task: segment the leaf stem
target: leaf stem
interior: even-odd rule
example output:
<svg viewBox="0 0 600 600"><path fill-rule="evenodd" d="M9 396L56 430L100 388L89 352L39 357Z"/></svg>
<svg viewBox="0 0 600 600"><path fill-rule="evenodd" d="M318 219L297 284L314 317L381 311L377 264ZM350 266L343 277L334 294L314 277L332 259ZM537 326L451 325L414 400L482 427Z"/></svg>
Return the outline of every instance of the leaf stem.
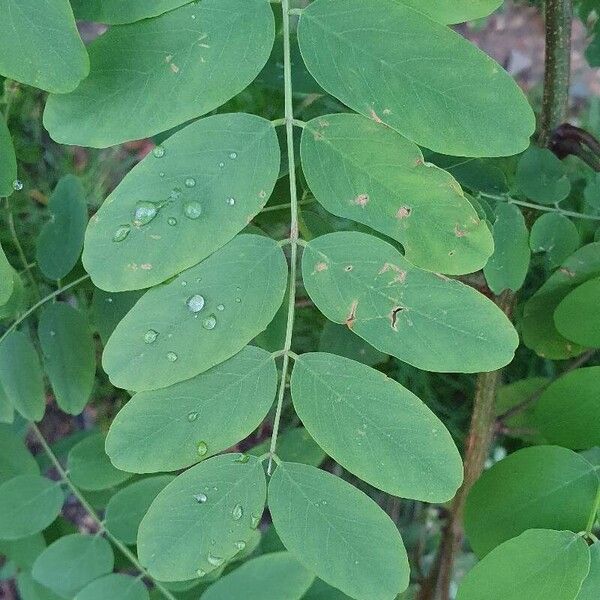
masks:
<svg viewBox="0 0 600 600"><path fill-rule="evenodd" d="M31 307L9 326L7 330L0 337L0 344L4 340L7 335L16 328L19 324L25 320L40 307L50 300L51 300L67 290L90 278L87 274L58 289L44 297Z"/></svg>
<svg viewBox="0 0 600 600"><path fill-rule="evenodd" d="M272 470L282 412L285 389L289 365L295 315L297 263L299 230L298 217L298 201L294 147L294 127L291 60L290 25L290 11L289 0L281 0L283 21L284 69L285 115L285 121L287 145L291 216L289 241L290 247L290 263L288 309L281 377L278 392L276 409L269 453L267 472L270 476Z"/></svg>
<svg viewBox="0 0 600 600"><path fill-rule="evenodd" d="M600 509L600 485L599 485L593 506L592 507L586 528L586 533L591 534L595 523L597 514Z"/></svg>
<svg viewBox="0 0 600 600"><path fill-rule="evenodd" d="M67 473L45 439L37 426L32 422L30 427L48 457L59 474L63 483L67 485L73 495L92 519L106 536L134 566L139 571L141 575L152 581L154 586L161 592L163 596L169 600L176 600L175 596L172 594L151 576L146 569L142 567L137 558L129 548L109 531L94 509L87 501L81 492L72 482L69 478Z"/></svg>

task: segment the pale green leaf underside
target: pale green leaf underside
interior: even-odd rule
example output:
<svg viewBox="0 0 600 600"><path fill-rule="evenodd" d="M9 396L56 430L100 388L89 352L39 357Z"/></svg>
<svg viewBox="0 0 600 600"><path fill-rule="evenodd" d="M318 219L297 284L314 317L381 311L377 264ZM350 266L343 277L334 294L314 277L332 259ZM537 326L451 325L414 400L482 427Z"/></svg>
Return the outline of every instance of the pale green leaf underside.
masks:
<svg viewBox="0 0 600 600"><path fill-rule="evenodd" d="M127 544L135 544L136 542L139 524L156 496L165 486L173 481L174 475L160 475L153 477L149 477L135 482L118 491L109 501L106 507L104 520L106 528L121 541Z"/></svg>
<svg viewBox="0 0 600 600"><path fill-rule="evenodd" d="M103 357L103 365L111 380L118 387L140 391L161 388L195 376L222 362L238 352L270 323L282 302L287 280L287 261L277 242L269 238L255 235L240 235L220 250L198 265L180 274L169 283L148 291L118 325L106 346ZM190 309L190 302L196 312Z"/></svg>
<svg viewBox="0 0 600 600"><path fill-rule="evenodd" d="M235 599L254 600L300 600L313 582L315 576L304 567L290 554L286 552L278 552L260 556L249 561L233 572L220 579L206 590L202 596L202 600L231 600Z"/></svg>
<svg viewBox="0 0 600 600"><path fill-rule="evenodd" d="M107 291L121 291L150 287L198 263L233 238L262 208L270 196L278 177L280 162L280 152L276 134L271 123L259 117L242 113L211 116L192 124L170 137L160 148L159 158L153 152L127 175L91 220L86 233L83 264L97 286ZM143 208L156 208L157 215L147 223L135 218L141 202Z"/></svg>
<svg viewBox="0 0 600 600"><path fill-rule="evenodd" d="M0 426L0 484L18 475L25 474L39 474L40 470L34 458L25 446L23 439L16 434L10 426L2 424Z"/></svg>
<svg viewBox="0 0 600 600"><path fill-rule="evenodd" d="M49 91L62 94L73 90L89 72L89 62L85 47L79 36L70 5L68 0L0 0L0 74L23 83Z"/></svg>
<svg viewBox="0 0 600 600"><path fill-rule="evenodd" d="M563 336L583 346L600 347L600 317L598 313L600 294L600 278L596 278L586 282L568 294L559 304L554 314L554 322L557 329Z"/></svg>
<svg viewBox="0 0 600 600"><path fill-rule="evenodd" d="M94 491L108 489L125 481L131 477L131 473L126 472L116 469L111 463L105 452L105 437L99 433L85 438L74 446L69 453L67 464L70 478L75 485L84 490Z"/></svg>
<svg viewBox="0 0 600 600"><path fill-rule="evenodd" d="M28 336L20 331L13 331L0 343L0 379L4 391L7 397L16 410L24 417L29 420L40 421L43 417L45 410L45 400L43 376L38 355L33 344Z"/></svg>
<svg viewBox="0 0 600 600"><path fill-rule="evenodd" d="M72 534L59 538L44 550L37 558L32 569L32 575L36 581L63 597L70 598L91 581L112 571L114 564L114 555L109 542L101 536Z"/></svg>
<svg viewBox="0 0 600 600"><path fill-rule="evenodd" d="M17 166L15 152L13 145L12 139L4 118L0 118L0 197L9 197L13 192L13 184L17 177Z"/></svg>
<svg viewBox="0 0 600 600"><path fill-rule="evenodd" d="M530 259L530 250L528 241L529 235L523 215L517 206L506 203L499 203L496 207L495 214L496 218L493 228L494 252L489 261L484 268L484 272L488 285L495 295L499 295L505 290L517 291L521 288L527 275Z"/></svg>
<svg viewBox="0 0 600 600"><path fill-rule="evenodd" d="M395 0L316 0L302 12L298 30L300 47L308 69L322 87L354 110L391 127L417 144L445 154L460 156L500 156L518 153L527 147L535 125L533 112L517 85L499 65L456 33Z"/></svg>
<svg viewBox="0 0 600 600"><path fill-rule="evenodd" d="M91 68L89 77L71 94L50 96L44 115L44 124L56 142L96 147L106 147L130 140L148 137L211 111L230 99L252 82L267 61L274 42L274 16L267 0L204 0L200 3L188 4L158 17L127 25L113 27L89 46Z"/></svg>
<svg viewBox="0 0 600 600"><path fill-rule="evenodd" d="M296 412L309 432L323 449L347 470L374 486L396 496L440 503L452 498L462 481L462 461L454 442L444 425L417 396L385 375L357 362L326 353L308 353L300 356L295 364L291 380L291 392Z"/></svg>
<svg viewBox="0 0 600 600"><path fill-rule="evenodd" d="M471 288L453 280L414 267L398 251L385 241L366 234L354 232L337 232L312 240L305 250L302 262L303 279L308 293L319 309L332 321L345 324L379 350L424 370L447 372L469 372L488 371L502 367L511 361L519 339L508 319L492 302Z"/></svg>
<svg viewBox="0 0 600 600"><path fill-rule="evenodd" d="M242 549L251 537L263 512L266 496L266 483L262 463L254 457L243 458L241 454L227 454L212 458L188 470L180 475L157 496L140 525L138 536L138 553L141 564L147 568L152 576L163 581L183 581L195 578L200 574L209 572L223 565Z"/></svg>
<svg viewBox="0 0 600 600"><path fill-rule="evenodd" d="M38 334L43 355L45 369L55 394L56 400L61 410L70 414L78 414L82 412L91 394L94 383L96 366L95 358L95 345L89 324L83 313L63 302L57 302L46 306L40 316Z"/></svg>
<svg viewBox="0 0 600 600"><path fill-rule="evenodd" d="M583 538L569 531L555 531L547 529L532 529L498 547L468 573L459 587L457 600L522 600L526 598L536 599L573 600L577 594L583 580L587 575L590 563L589 552Z"/></svg>
<svg viewBox="0 0 600 600"><path fill-rule="evenodd" d="M88 221L87 207L84 189L80 179L71 175L65 175L58 183L50 198L48 205L51 217L41 230L37 241L36 260L40 269L45 276L51 279L60 279L64 277L72 270L80 256L83 246L85 229Z"/></svg>
<svg viewBox="0 0 600 600"><path fill-rule="evenodd" d="M135 395L117 415L112 424L107 438L106 451L115 465L127 471L138 472L172 471L186 467L226 449L248 436L263 420L274 400L278 377L275 363L270 353L252 346L248 346L225 362L193 378L159 390L142 392ZM203 453L199 455L198 446L201 440Z"/></svg>
<svg viewBox="0 0 600 600"><path fill-rule="evenodd" d="M392 600L409 585L409 564L402 540L393 522L373 500L350 484L328 473L307 465L283 462L276 469L269 483L269 508L277 532L285 546L298 560L319 577L357 600Z"/></svg>
<svg viewBox="0 0 600 600"><path fill-rule="evenodd" d="M555 327L553 317L554 312L563 299L574 289L587 281L600 275L600 243L591 243L579 249L562 263L561 267L555 271L536 293L528 300L524 307L524 314L521 323L524 344L543 357L554 360L567 358L581 354L584 348L562 336Z"/></svg>
<svg viewBox="0 0 600 600"><path fill-rule="evenodd" d="M191 2L191 0L125 0L71 0L73 11L76 19L111 24L118 24L131 23L143 19L156 16L183 5Z"/></svg>
<svg viewBox="0 0 600 600"><path fill-rule="evenodd" d="M60 512L64 499L63 493L58 483L36 474L24 474L11 479L0 486L0 538L10 540L26 537L43 530L54 521Z"/></svg>
<svg viewBox="0 0 600 600"><path fill-rule="evenodd" d="M88 585L75 596L75 600L105 600L109 598L121 600L149 600L149 595L148 591L141 579L118 573L112 573L97 579Z"/></svg>
<svg viewBox="0 0 600 600"><path fill-rule="evenodd" d="M531 425L539 430L548 442L577 450L600 446L600 365L578 369L565 374L549 385L534 405ZM597 313L599 295L595 299ZM574 319L581 318L581 315L572 315Z"/></svg>
<svg viewBox="0 0 600 600"><path fill-rule="evenodd" d="M358 115L336 114L319 117L309 122L303 131L301 149L303 171L316 198L326 209L336 215L363 223L401 243L410 262L423 269L450 274L470 273L482 268L493 251L493 241L489 230L465 197L459 185L451 175L435 166L425 162L419 147L383 125Z"/></svg>
<svg viewBox="0 0 600 600"><path fill-rule="evenodd" d="M425 14L437 22L448 24L460 23L479 18L489 15L501 5L504 0L399 0L403 3Z"/></svg>
<svg viewBox="0 0 600 600"><path fill-rule="evenodd" d="M498 545L528 529L536 528L567 529L574 531L584 530L599 484L594 468L588 461L570 450L554 446L539 446L524 449L510 455L483 473L470 492L465 509L465 528L471 546L477 555L482 557Z"/></svg>

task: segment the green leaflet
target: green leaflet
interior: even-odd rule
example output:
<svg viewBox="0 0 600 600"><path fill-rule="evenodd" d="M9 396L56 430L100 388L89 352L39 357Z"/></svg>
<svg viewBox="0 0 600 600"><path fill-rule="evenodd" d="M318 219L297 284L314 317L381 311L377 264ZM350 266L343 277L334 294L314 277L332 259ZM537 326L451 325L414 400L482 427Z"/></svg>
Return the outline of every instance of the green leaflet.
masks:
<svg viewBox="0 0 600 600"><path fill-rule="evenodd" d="M81 253L88 216L84 190L79 178L71 175L66 175L59 181L50 198L48 208L51 215L50 221L45 224L40 233L37 244L36 261L41 271L50 279L60 279L66 276L74 267Z"/></svg>
<svg viewBox="0 0 600 600"><path fill-rule="evenodd" d="M72 11L68 0L0 0L0 12L4 17L0 22L0 74L4 76L44 90L61 94L74 90L89 71L89 60L84 46L77 31Z"/></svg>
<svg viewBox="0 0 600 600"><path fill-rule="evenodd" d="M1 423L0 428L0 484L18 475L25 474L39 474L40 470L34 458L25 445L23 439L16 434L10 426Z"/></svg>
<svg viewBox="0 0 600 600"><path fill-rule="evenodd" d="M562 376L548 386L534 406L531 423L549 442L577 450L600 446L600 402L600 366L577 369ZM580 319L583 315L578 315L571 318ZM598 296L595 297L596 309L598 302Z"/></svg>
<svg viewBox="0 0 600 600"><path fill-rule="evenodd" d="M249 561L233 572L223 577L211 586L207 590L202 596L202 600L231 600L241 598L245 600L300 600L313 582L315 576L303 566L287 552L279 552L257 557Z"/></svg>
<svg viewBox="0 0 600 600"><path fill-rule="evenodd" d="M13 184L17 178L17 166L15 152L11 136L6 123L4 116L0 115L0 197L8 197L14 192ZM0 6L3 4L0 1Z"/></svg>
<svg viewBox="0 0 600 600"><path fill-rule="evenodd" d="M590 570L575 600L597 600L598 591L600 588L600 542L596 542L589 548L591 561L590 564Z"/></svg>
<svg viewBox="0 0 600 600"><path fill-rule="evenodd" d="M127 175L91 220L86 233L83 264L97 286L108 291L120 291L150 287L196 264L232 239L262 208L271 194L279 172L280 152L274 127L262 118L241 113L217 115L193 123L172 136L148 156Z"/></svg>
<svg viewBox="0 0 600 600"><path fill-rule="evenodd" d="M517 291L521 288L527 275L530 261L530 250L528 241L529 235L525 221L520 209L514 205L506 203L498 203L495 210L496 219L493 226L494 252L484 269L484 273L489 287L497 296L505 290Z"/></svg>
<svg viewBox="0 0 600 600"><path fill-rule="evenodd" d="M554 323L560 334L572 341L583 346L600 347L600 317L598 313L598 302L600 298L600 278L595 278L584 283L571 292L560 302L554 314Z"/></svg>
<svg viewBox="0 0 600 600"><path fill-rule="evenodd" d="M599 479L592 464L572 451L555 446L538 446L520 450L510 455L485 472L473 487L468 497L465 512L465 528L472 549L481 558L498 545L528 529L537 528L568 529L574 531L584 530L599 486Z"/></svg>
<svg viewBox="0 0 600 600"><path fill-rule="evenodd" d="M385 362L389 357L375 349L363 339L353 334L348 327L334 323L330 321L326 321L319 340L319 351L338 355L372 366Z"/></svg>
<svg viewBox="0 0 600 600"><path fill-rule="evenodd" d="M167 284L153 289L146 293L115 329L104 351L103 365L111 380L118 387L140 391L164 387L192 377L215 366L238 352L270 323L282 302L288 275L286 258L276 241L262 236L244 234L237 237L223 248L198 265L180 274Z"/></svg>
<svg viewBox="0 0 600 600"><path fill-rule="evenodd" d="M493 551L467 574L459 588L457 600L522 600L526 598L552 598L552 600L573 600L589 570L590 558L585 541L579 536L569 531L556 531L545 529L532 529L513 539L507 541Z"/></svg>
<svg viewBox="0 0 600 600"><path fill-rule="evenodd" d="M162 581L183 581L204 575L222 566L244 548L258 524L264 508L266 493L266 483L262 463L253 457L245 457L239 454L225 454L210 459L186 471L180 475L157 496L140 525L138 536L138 553L140 561L148 570L152 576Z"/></svg>
<svg viewBox="0 0 600 600"><path fill-rule="evenodd" d="M519 190L530 199L538 203L551 205L563 200L569 195L571 187L564 164L549 149L532 146L523 154L518 163L516 175L516 184Z"/></svg>
<svg viewBox="0 0 600 600"><path fill-rule="evenodd" d="M330 586L321 580L317 579L308 591L303 597L303 600L349 600L349 597L339 590Z"/></svg>
<svg viewBox="0 0 600 600"><path fill-rule="evenodd" d="M50 590L37 583L32 577L29 572L21 571L17 576L16 581L18 591L22 600L62 600L61 597L55 594Z"/></svg>
<svg viewBox="0 0 600 600"><path fill-rule="evenodd" d="M10 264L2 247L0 245L0 306L4 306L9 302L10 298L13 293L15 285L14 278L15 280L15 272ZM2 120L0 117L0 123Z"/></svg>
<svg viewBox="0 0 600 600"><path fill-rule="evenodd" d="M91 310L91 319L94 327L97 331L103 344L106 345L110 336L118 324L141 297L146 290L137 290L119 293L107 292L95 287L92 301Z"/></svg>
<svg viewBox="0 0 600 600"><path fill-rule="evenodd" d="M149 600L149 593L143 582L139 578L135 578L121 573L111 573L95 580L85 587L75 596L75 600L105 600L109 598L121 600Z"/></svg>
<svg viewBox="0 0 600 600"><path fill-rule="evenodd" d="M324 461L327 455L303 427L295 427L277 435L277 456L282 460L288 462L296 462L311 465L317 467ZM265 441L258 445L251 448L248 453L256 456L260 456L270 451L270 439L266 439Z"/></svg>
<svg viewBox="0 0 600 600"><path fill-rule="evenodd" d="M416 11L394 0L316 0L302 12L298 29L300 49L309 70L321 86L354 110L378 122L383 122L419 145L442 153L460 156L501 156L515 154L525 149L534 130L534 115L523 94L513 80L490 58L453 31L428 19Z"/></svg>
<svg viewBox="0 0 600 600"><path fill-rule="evenodd" d="M558 266L579 247L580 239L579 233L574 223L568 218L561 214L552 212L541 215L534 223L532 227L529 242L532 252L536 253L541 252L545 252L547 257L548 263L551 268L555 268Z"/></svg>
<svg viewBox="0 0 600 600"><path fill-rule="evenodd" d="M12 275L13 283L12 292L6 304L0 306L0 319L12 318L18 313L25 309L25 290L21 279L18 273L14 269Z"/></svg>
<svg viewBox="0 0 600 600"><path fill-rule="evenodd" d="M13 540L29 536L41 531L53 522L60 512L64 500L64 496L59 483L36 474L24 474L16 476L0 485L0 538L7 540Z"/></svg>
<svg viewBox="0 0 600 600"><path fill-rule="evenodd" d="M439 503L451 499L462 482L463 474L461 457L449 433L443 424L420 399L398 383L383 374L357 362L326 353L302 354L295 363L291 379L291 393L296 412L309 432L321 447L342 466L368 483L392 495Z"/></svg>
<svg viewBox="0 0 600 600"><path fill-rule="evenodd" d="M149 477L135 482L125 487L112 496L107 505L104 518L106 527L111 533L121 541L130 545L136 543L139 524L158 493L168 484L175 480L173 475L160 475L153 477Z"/></svg>
<svg viewBox="0 0 600 600"><path fill-rule="evenodd" d="M19 413L28 420L39 421L43 418L45 410L45 401L43 376L38 355L29 337L21 331L11 331L0 344L0 379L4 391L10 402Z"/></svg>
<svg viewBox="0 0 600 600"><path fill-rule="evenodd" d="M399 0L403 3L413 8L422 12L434 20L443 23L450 24L459 23L480 18L489 15L501 5L503 0L428 0L424 3L423 0Z"/></svg>
<svg viewBox="0 0 600 600"><path fill-rule="evenodd" d="M359 232L339 232L326 235L311 241L305 249L302 262L303 279L307 292L320 310L332 321L346 324L358 335L377 348L421 369L445 372L468 372L489 371L505 365L511 360L518 341L516 333L506 317L492 302L474 290L454 280L418 269L412 265L394 248L383 240Z"/></svg>
<svg viewBox="0 0 600 600"><path fill-rule="evenodd" d="M310 466L283 462L276 469L269 483L269 508L276 530L287 549L304 565L322 579L357 600L392 600L409 585L409 564L402 540L394 523L373 500L353 486L329 473Z"/></svg>
<svg viewBox="0 0 600 600"><path fill-rule="evenodd" d="M128 0L124 2L120 0L70 0L76 20L94 21L109 24L122 24L134 22L143 19L156 16L183 5L191 2L191 0Z"/></svg>
<svg viewBox="0 0 600 600"><path fill-rule="evenodd" d="M122 483L131 477L131 473L118 470L111 463L104 450L105 442L104 436L99 433L84 438L69 451L67 465L70 479L80 489L93 491L106 489Z"/></svg>
<svg viewBox="0 0 600 600"><path fill-rule="evenodd" d="M136 394L117 415L112 424L107 439L106 450L114 464L120 468L134 472L172 471L186 467L226 449L248 436L265 417L274 401L278 377L275 362L270 353L255 347L249 346L225 362L193 378L163 389Z"/></svg>
<svg viewBox="0 0 600 600"><path fill-rule="evenodd" d="M541 356L551 359L563 359L578 355L583 352L583 348L562 336L557 330L554 324L553 317L554 312L562 300L574 289L587 281L600 275L600 243L593 243L582 247L564 261L559 269L555 271L536 293L525 304L521 328L525 345Z"/></svg>
<svg viewBox="0 0 600 600"><path fill-rule="evenodd" d="M302 164L307 181L316 198L329 212L364 224L402 243L408 260L420 268L450 274L470 273L482 268L493 251L493 243L490 231L464 196L456 180L446 172L424 161L423 156L418 146L381 124L358 115L346 114L334 114L316 118L309 122L303 131L301 148Z"/></svg>
<svg viewBox="0 0 600 600"><path fill-rule="evenodd" d="M14 422L14 408L6 394L0 384L0 423L4 423L11 424Z"/></svg>
<svg viewBox="0 0 600 600"><path fill-rule="evenodd" d="M82 412L92 392L96 369L94 340L86 317L83 313L63 302L56 302L46 306L41 313L38 328L38 334L43 355L45 369L54 391L60 409L70 414L78 414Z"/></svg>
<svg viewBox="0 0 600 600"><path fill-rule="evenodd" d="M64 597L73 597L77 592L94 579L112 571L114 564L114 556L110 544L101 536L92 535L72 534L60 538L47 547L37 558L32 569L32 576L37 582Z"/></svg>
<svg viewBox="0 0 600 600"><path fill-rule="evenodd" d="M46 542L42 533L37 533L30 536L13 540L4 540L0 539L0 554L2 554L9 560L15 563L19 568L30 570L37 557L46 548Z"/></svg>
<svg viewBox="0 0 600 600"><path fill-rule="evenodd" d="M204 0L200 3L188 4L157 17L143 20L133 24L113 27L89 46L91 66L89 77L71 94L50 96L44 115L44 124L56 142L96 147L106 147L126 141L148 137L212 111L240 92L253 81L267 61L274 42L274 18L269 3L264 0Z"/></svg>

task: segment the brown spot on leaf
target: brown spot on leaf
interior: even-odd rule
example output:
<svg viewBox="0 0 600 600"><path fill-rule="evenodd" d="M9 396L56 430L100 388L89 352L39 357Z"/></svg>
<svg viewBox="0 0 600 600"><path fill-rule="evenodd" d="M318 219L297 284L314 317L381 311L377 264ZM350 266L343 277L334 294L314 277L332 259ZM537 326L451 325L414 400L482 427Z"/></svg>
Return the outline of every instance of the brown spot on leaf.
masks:
<svg viewBox="0 0 600 600"><path fill-rule="evenodd" d="M466 235L466 231L462 229L461 229L459 225L456 225L454 229L454 233L456 237L461 238L465 236Z"/></svg>
<svg viewBox="0 0 600 600"><path fill-rule="evenodd" d="M259 196L262 200L263 199L267 196L266 191L262 190L259 192Z"/></svg>
<svg viewBox="0 0 600 600"><path fill-rule="evenodd" d="M355 205L364 206L369 202L369 198L368 194L364 193L363 194L359 194L354 200Z"/></svg>
<svg viewBox="0 0 600 600"><path fill-rule="evenodd" d="M350 308L348 315L346 318L345 323L348 328L351 329L353 328L356 318L356 312L358 301L354 300L351 305Z"/></svg>
<svg viewBox="0 0 600 600"><path fill-rule="evenodd" d="M179 73L180 69L175 63L171 63L170 66L171 71L176 74Z"/></svg>
<svg viewBox="0 0 600 600"><path fill-rule="evenodd" d="M565 275L569 277L575 277L576 273L573 271L569 269L565 268L560 268L559 271Z"/></svg>
<svg viewBox="0 0 600 600"><path fill-rule="evenodd" d="M140 267L143 270L151 270L153 267L153 265L149 263L143 263L145 264L141 264Z"/></svg>
<svg viewBox="0 0 600 600"><path fill-rule="evenodd" d="M403 206L398 209L396 216L399 219L404 219L409 217L412 211L413 210L409 207L407 206Z"/></svg>
<svg viewBox="0 0 600 600"><path fill-rule="evenodd" d="M346 265L346 267L344 267L344 270L347 272L349 272L353 270L353 265Z"/></svg>
<svg viewBox="0 0 600 600"><path fill-rule="evenodd" d="M377 114L373 108L371 108L370 111L370 115L372 119L376 122L381 124L383 122L379 116Z"/></svg>
<svg viewBox="0 0 600 600"><path fill-rule="evenodd" d="M391 327L394 331L398 331L398 317L399 313L403 311L405 307L403 307L398 306L393 308L390 314L390 317Z"/></svg>

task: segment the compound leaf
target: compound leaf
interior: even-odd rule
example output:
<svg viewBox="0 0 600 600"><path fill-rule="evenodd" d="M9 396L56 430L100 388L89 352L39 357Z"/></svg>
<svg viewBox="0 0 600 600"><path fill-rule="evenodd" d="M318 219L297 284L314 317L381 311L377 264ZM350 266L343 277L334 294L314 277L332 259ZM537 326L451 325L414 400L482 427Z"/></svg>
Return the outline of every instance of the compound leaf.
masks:
<svg viewBox="0 0 600 600"><path fill-rule="evenodd" d="M271 123L259 117L245 114L223 114L203 119L174 134L131 171L109 197L91 220L86 233L83 264L97 286L108 291L120 291L150 287L196 264L230 241L262 209L273 189L279 172L280 152L275 131Z"/></svg>
<svg viewBox="0 0 600 600"><path fill-rule="evenodd" d="M59 406L65 413L78 414L82 412L92 392L96 369L94 340L86 316L75 308L63 302L57 302L47 306L40 315L38 334L43 356L45 369L53 388Z"/></svg>
<svg viewBox="0 0 600 600"><path fill-rule="evenodd" d="M62 143L105 148L125 141L148 137L212 111L240 92L253 81L267 61L274 42L274 16L269 3L264 0L204 0L199 4L191 3L154 18L127 25L113 27L89 45L91 68L89 77L71 94L49 96L44 115L44 124L55 141Z"/></svg>
<svg viewBox="0 0 600 600"><path fill-rule="evenodd" d="M0 74L6 77L44 90L61 94L74 90L89 71L89 59L82 41L79 36L71 8L68 0L0 0L0 13L4 17L0 22Z"/></svg>
<svg viewBox="0 0 600 600"><path fill-rule="evenodd" d="M520 450L510 455L485 472L473 487L468 497L465 512L465 528L470 543L477 556L482 557L503 542L529 529L538 528L567 529L579 532L584 529L599 486L599 480L594 468L588 461L570 450L554 446L538 446Z"/></svg>
<svg viewBox="0 0 600 600"><path fill-rule="evenodd" d="M392 245L370 235L356 232L337 232L314 239L306 247L302 262L303 279L307 292L320 310L332 321L345 324L377 349L422 369L447 372L476 372L496 369L510 362L518 342L516 333L505 315L489 299L457 281L415 268Z"/></svg>
<svg viewBox="0 0 600 600"><path fill-rule="evenodd" d="M104 600L107 598L112 598L120 600L149 600L149 593L143 582L138 578L119 573L112 573L97 579L89 584L76 595L74 600Z"/></svg>
<svg viewBox="0 0 600 600"><path fill-rule="evenodd" d="M158 494L140 525L138 536L138 552L141 563L147 568L151 575L162 581L182 581L202 576L222 566L243 549L257 527L264 508L266 496L266 482L262 464L257 458L238 454L225 454L210 459L184 472Z"/></svg>
<svg viewBox="0 0 600 600"><path fill-rule="evenodd" d="M482 268L493 251L493 241L486 223L481 221L454 178L445 171L425 162L418 146L381 124L358 115L346 114L335 114L316 118L308 123L303 131L301 147L302 163L307 182L318 201L329 211L339 216L355 220L391 237L403 245L408 260L420 268L450 274L470 273Z"/></svg>
<svg viewBox="0 0 600 600"><path fill-rule="evenodd" d="M287 279L287 264L284 254L276 241L263 236L243 234L237 237L223 248L198 265L180 274L167 284L148 291L118 325L105 348L102 364L115 386L140 391L161 388L195 376L222 362L238 352L270 323L283 300Z"/></svg>
<svg viewBox="0 0 600 600"><path fill-rule="evenodd" d="M519 87L498 64L455 32L395 0L317 0L302 11L298 28L299 45L308 69L322 87L355 111L389 126L417 144L442 153L460 156L500 156L514 154L525 149L534 130L534 115Z"/></svg>
<svg viewBox="0 0 600 600"><path fill-rule="evenodd" d="M83 246L86 225L88 220L87 206L83 186L79 178L71 175L66 175L59 181L50 198L48 208L51 214L51 219L41 230L37 243L36 259L39 267L43 274L50 279L60 279L64 277L72 270L80 256Z"/></svg>
<svg viewBox="0 0 600 600"><path fill-rule="evenodd" d="M394 523L372 499L348 483L326 472L307 465L283 462L277 466L269 484L269 508L276 530L285 546L298 560L319 577L357 600L369 600L376 597L382 600L392 600L409 585L409 564L402 540Z"/></svg>
<svg viewBox="0 0 600 600"><path fill-rule="evenodd" d="M310 434L324 450L342 466L368 483L393 495L425 501L441 503L452 498L462 481L463 472L461 457L449 433L443 424L420 399L395 381L369 367L348 359L325 353L302 354L295 363L291 381L291 391L295 410Z"/></svg>
<svg viewBox="0 0 600 600"><path fill-rule="evenodd" d="M598 302L600 298L600 278L595 278L584 283L569 293L558 305L554 314L554 323L559 333L568 339L582 346L600 347L600 318L598 314Z"/></svg>
<svg viewBox="0 0 600 600"><path fill-rule="evenodd" d="M73 597L77 592L94 579L112 571L114 564L114 555L110 545L102 536L92 535L72 534L59 538L44 550L37 558L32 569L32 576L37 582L64 597Z"/></svg>
<svg viewBox="0 0 600 600"><path fill-rule="evenodd" d="M270 353L252 346L248 346L225 362L193 378L160 390L137 393L115 417L107 438L106 451L115 465L127 471L138 472L170 471L187 467L226 449L248 436L265 417L274 400L278 377L275 363Z"/></svg>

